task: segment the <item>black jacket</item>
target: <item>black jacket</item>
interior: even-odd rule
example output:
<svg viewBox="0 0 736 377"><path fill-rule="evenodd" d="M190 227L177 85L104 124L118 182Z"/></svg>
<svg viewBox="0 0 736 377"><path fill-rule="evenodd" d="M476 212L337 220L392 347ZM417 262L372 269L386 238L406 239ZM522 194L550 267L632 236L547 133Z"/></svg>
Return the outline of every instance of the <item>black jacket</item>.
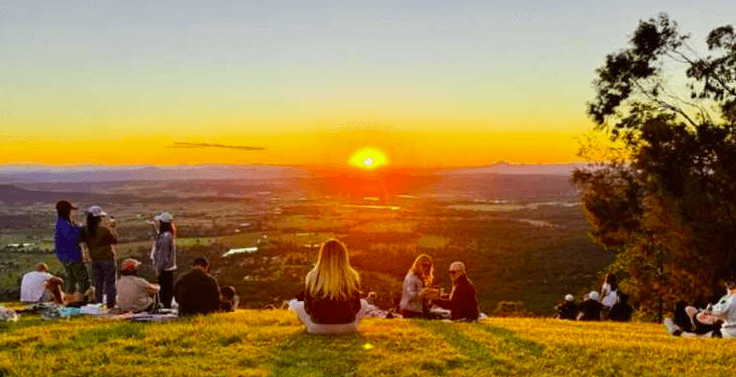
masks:
<svg viewBox="0 0 736 377"><path fill-rule="evenodd" d="M176 301L179 305L179 316L213 313L218 311L220 306L219 296L220 297L218 284L215 278L198 268L194 268L180 277L177 281L174 288L174 294Z"/></svg>
<svg viewBox="0 0 736 377"><path fill-rule="evenodd" d="M432 302L443 308L451 310L451 319L454 320L462 319L473 320L477 320L479 316L479 312L475 288L471 281L467 278L466 274L456 279L456 284L452 295L449 300L435 300Z"/></svg>
<svg viewBox="0 0 736 377"><path fill-rule="evenodd" d="M309 314L313 322L319 324L342 324L355 322L357 313L361 310L360 292L356 291L349 299L336 299L317 297L312 297L308 290L304 292L305 303L304 307L306 312Z"/></svg>

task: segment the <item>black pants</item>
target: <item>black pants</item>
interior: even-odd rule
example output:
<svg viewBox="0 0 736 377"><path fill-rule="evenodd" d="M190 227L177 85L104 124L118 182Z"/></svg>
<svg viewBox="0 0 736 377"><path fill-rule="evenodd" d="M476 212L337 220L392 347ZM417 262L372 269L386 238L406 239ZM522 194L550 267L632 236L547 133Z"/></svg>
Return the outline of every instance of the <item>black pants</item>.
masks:
<svg viewBox="0 0 736 377"><path fill-rule="evenodd" d="M174 293L174 286L173 271L161 271L158 278L158 283L161 288L159 293L161 302L164 308L170 309L172 300Z"/></svg>

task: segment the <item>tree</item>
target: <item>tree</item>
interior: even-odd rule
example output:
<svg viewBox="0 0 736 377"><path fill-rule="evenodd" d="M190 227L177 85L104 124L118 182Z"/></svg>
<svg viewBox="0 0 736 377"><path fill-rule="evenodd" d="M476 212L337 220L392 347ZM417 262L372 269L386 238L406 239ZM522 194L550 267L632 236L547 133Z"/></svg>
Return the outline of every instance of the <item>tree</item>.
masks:
<svg viewBox="0 0 736 377"><path fill-rule="evenodd" d="M604 246L617 253L617 259L611 269L627 275L622 284L646 310L660 309L677 299L721 293L720 279L733 277L736 245L736 114L736 34L731 24L713 29L706 40L710 55L703 58L688 44L690 36L679 32L677 24L661 13L657 18L640 21L626 49L608 55L604 65L596 70L596 96L588 105L588 113L596 125L595 131L622 145L626 158L610 158L573 174L573 182L580 188L585 212L592 227L591 235Z"/></svg>

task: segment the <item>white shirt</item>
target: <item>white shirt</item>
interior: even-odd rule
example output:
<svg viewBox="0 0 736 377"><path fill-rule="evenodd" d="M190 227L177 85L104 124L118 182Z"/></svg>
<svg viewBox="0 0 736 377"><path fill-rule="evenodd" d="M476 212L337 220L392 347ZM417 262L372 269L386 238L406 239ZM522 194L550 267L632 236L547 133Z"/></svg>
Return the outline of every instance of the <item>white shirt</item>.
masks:
<svg viewBox="0 0 736 377"><path fill-rule="evenodd" d="M715 317L723 320L721 331L723 338L736 338L736 294L730 293L721 298L717 304L712 309L712 313Z"/></svg>
<svg viewBox="0 0 736 377"><path fill-rule="evenodd" d="M38 302L41 298L46 288L45 286L45 282L54 276L47 272L32 271L23 275L21 285L21 293L20 300L21 302L32 303Z"/></svg>
<svg viewBox="0 0 736 377"><path fill-rule="evenodd" d="M617 290L613 290L612 292L610 284L606 283L602 286L601 295L602 295L601 304L606 307L610 309L618 300Z"/></svg>

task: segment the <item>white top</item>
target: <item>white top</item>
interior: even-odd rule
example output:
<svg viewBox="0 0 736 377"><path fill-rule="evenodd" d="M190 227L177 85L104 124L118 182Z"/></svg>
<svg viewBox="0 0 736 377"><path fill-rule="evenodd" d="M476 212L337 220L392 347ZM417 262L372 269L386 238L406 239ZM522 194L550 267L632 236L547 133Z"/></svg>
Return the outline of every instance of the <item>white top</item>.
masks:
<svg viewBox="0 0 736 377"><path fill-rule="evenodd" d="M729 294L721 298L717 304L712 309L712 313L715 317L723 320L721 331L723 338L736 338L736 294L730 293Z"/></svg>
<svg viewBox="0 0 736 377"><path fill-rule="evenodd" d="M32 271L22 276L20 302L33 303L39 302L46 288L45 286L45 282L54 276L47 272Z"/></svg>
<svg viewBox="0 0 736 377"><path fill-rule="evenodd" d="M602 297L601 302L602 305L610 309L618 300L617 290L612 291L609 283L605 283L602 287L601 292Z"/></svg>
<svg viewBox="0 0 736 377"><path fill-rule="evenodd" d="M403 289L402 298L400 302L400 309L417 312L423 312L423 301L421 297L419 297L419 292L424 288L424 284L411 270L406 276L403 283Z"/></svg>

